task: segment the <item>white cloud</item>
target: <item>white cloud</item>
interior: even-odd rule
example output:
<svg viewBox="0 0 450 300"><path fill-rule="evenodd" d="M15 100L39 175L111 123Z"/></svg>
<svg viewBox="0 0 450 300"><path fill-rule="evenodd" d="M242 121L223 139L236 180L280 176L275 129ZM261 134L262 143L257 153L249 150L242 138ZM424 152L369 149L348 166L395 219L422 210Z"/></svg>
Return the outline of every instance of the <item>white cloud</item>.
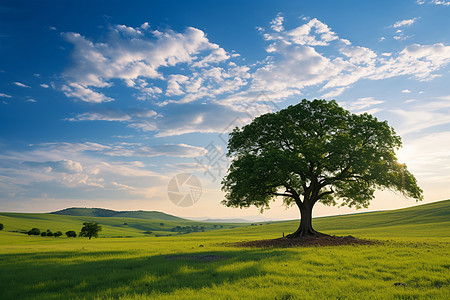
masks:
<svg viewBox="0 0 450 300"><path fill-rule="evenodd" d="M418 175L419 183L424 182L436 184L438 182L441 186L450 184L450 157L450 151L448 146L448 142L450 139L450 131L438 132L440 133L422 134L417 136L404 139L403 143L403 147L398 154L399 160L406 163L408 167L413 173Z"/></svg>
<svg viewBox="0 0 450 300"><path fill-rule="evenodd" d="M7 98L12 98L12 96L4 93L0 93L0 97Z"/></svg>
<svg viewBox="0 0 450 300"><path fill-rule="evenodd" d="M170 67L178 65L188 65L193 68L205 68L222 62L230 58L226 51L208 40L203 31L195 28L189 27L182 33L175 32L170 30L163 32L156 30L151 30L147 22L136 28L120 25L114 26L105 42L93 42L77 33L64 33L63 35L66 40L74 45L74 66L65 72L68 82L64 87L65 92L84 101L90 100L81 91L92 91L92 87L101 88L110 87L115 79L122 80L127 86L138 89L142 94L140 99L150 99L163 92L161 88L146 80L165 80L165 75L161 72L161 68ZM91 102L98 102L111 101L112 99L103 95L99 90ZM168 95L176 95L176 80L172 80L169 87ZM69 92L74 89L74 84L78 92Z"/></svg>
<svg viewBox="0 0 450 300"><path fill-rule="evenodd" d="M67 97L71 97L79 99L85 102L98 103L113 101L114 99L106 96L102 93L96 92L91 89L77 83L72 82L67 85L62 85L61 89Z"/></svg>
<svg viewBox="0 0 450 300"><path fill-rule="evenodd" d="M49 85L48 85L44 83L39 85L44 88L49 88Z"/></svg>
<svg viewBox="0 0 450 300"><path fill-rule="evenodd" d="M425 45L413 44L396 53L384 53L380 55L366 47L352 45L349 40L341 38L326 25L317 19L313 19L305 24L293 29L280 29L280 31L266 32L262 30L264 38L271 44L267 47L269 57L265 64L256 70L252 76L251 89L269 92L283 92L290 95L299 94L305 87L322 84L322 88L325 92L323 96L330 97L335 97L356 82L362 79L378 80L405 75L414 77L419 80L424 81L430 80L438 76L437 71L450 63L450 47L440 43L432 45ZM318 51L319 47L326 47L327 51Z"/></svg>
<svg viewBox="0 0 450 300"><path fill-rule="evenodd" d="M279 32L284 30L283 24L284 20L284 17L279 13L275 19L274 19L270 22L271 26L271 27L274 31Z"/></svg>
<svg viewBox="0 0 450 300"><path fill-rule="evenodd" d="M124 122L134 120L137 118L145 118L145 119L153 117L157 115L156 111L145 109L137 109L131 110L127 112L121 110L105 109L104 110L100 110L93 112L88 112L80 114L72 118L68 118L64 120L71 121L115 121Z"/></svg>
<svg viewBox="0 0 450 300"><path fill-rule="evenodd" d="M116 25L105 42L94 42L76 33L63 34L74 46L74 67L66 72L67 83L62 88L67 95L89 102L104 102L114 100L102 94L107 88L121 81L127 86L139 91L138 99L153 99L159 107L157 115L140 116L125 112L111 112L97 111L80 114L66 120L75 121L103 120L124 122L130 127L145 131L155 131L158 137L178 135L195 132L205 133L222 132L234 118L239 117L246 122L253 117L271 110L269 102L253 101L257 94L264 92L274 103L303 93L305 88L313 86L319 90L324 98L332 98L340 95L359 80L379 80L400 76L407 76L422 81L433 80L442 68L450 63L450 47L441 43L429 45L412 44L397 52L379 53L367 47L352 44L349 40L340 37L327 25L317 19L306 20L305 24L289 29L283 17L279 14L270 24L269 29L258 29L268 43L267 58L252 65L239 65L229 59L230 55L218 45L210 42L202 31L190 27L181 33L170 31L162 32L150 29L149 24L134 28ZM377 112L380 107L366 107L358 110ZM183 109L173 106L183 104Z"/></svg>
<svg viewBox="0 0 450 300"><path fill-rule="evenodd" d="M429 4L439 5L446 6L450 6L450 1L438 0L429 0L428 3ZM421 5L425 3L427 1L423 0L418 0L415 2L419 5Z"/></svg>
<svg viewBox="0 0 450 300"><path fill-rule="evenodd" d="M409 19L398 21L392 25L393 28L406 27L410 26L415 23L415 21L419 18L412 18L414 19Z"/></svg>
<svg viewBox="0 0 450 300"><path fill-rule="evenodd" d="M382 110L381 108L374 108L372 107L383 103L386 101L378 100L377 100L372 97L363 97L365 98L360 98L355 101L349 102L342 102L341 104L347 109L353 112L358 114L366 112L370 114L373 114Z"/></svg>
<svg viewBox="0 0 450 300"><path fill-rule="evenodd" d="M441 97L442 100L421 102L410 102L412 105L407 108L397 108L389 110L396 115L399 120L398 132L402 135L421 132L428 128L446 124L450 124L450 100L445 97Z"/></svg>
<svg viewBox="0 0 450 300"><path fill-rule="evenodd" d="M82 165L78 162L70 160L63 160L59 161L47 161L43 162L27 161L23 162L23 165L33 168L41 168L46 170L46 172L70 173L80 173L84 170L83 169Z"/></svg>
<svg viewBox="0 0 450 300"><path fill-rule="evenodd" d="M411 91L407 89L405 89L400 92L404 93L411 93Z"/></svg>
<svg viewBox="0 0 450 300"><path fill-rule="evenodd" d="M189 145L183 144L168 144L160 145L148 146L141 144L135 144L125 143L122 145L117 145L111 146L111 149L102 153L112 156L135 157L154 157L158 156L179 157L196 157L205 152L206 149Z"/></svg>
<svg viewBox="0 0 450 300"><path fill-rule="evenodd" d="M17 86L26 88L30 88L31 87L20 82L13 82L13 84L15 84Z"/></svg>

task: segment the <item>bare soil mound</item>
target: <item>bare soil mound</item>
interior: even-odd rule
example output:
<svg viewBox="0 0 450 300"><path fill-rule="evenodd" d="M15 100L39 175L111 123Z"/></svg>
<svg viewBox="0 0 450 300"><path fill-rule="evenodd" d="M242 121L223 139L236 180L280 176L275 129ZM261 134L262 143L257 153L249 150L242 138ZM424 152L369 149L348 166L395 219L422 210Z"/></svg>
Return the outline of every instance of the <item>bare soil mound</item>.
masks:
<svg viewBox="0 0 450 300"><path fill-rule="evenodd" d="M290 238L281 238L264 240L246 241L233 244L239 247L259 247L263 248L268 247L300 247L323 246L329 246L352 245L369 245L378 244L381 242L372 240L358 239L352 236L333 236L326 235L322 236L313 236Z"/></svg>

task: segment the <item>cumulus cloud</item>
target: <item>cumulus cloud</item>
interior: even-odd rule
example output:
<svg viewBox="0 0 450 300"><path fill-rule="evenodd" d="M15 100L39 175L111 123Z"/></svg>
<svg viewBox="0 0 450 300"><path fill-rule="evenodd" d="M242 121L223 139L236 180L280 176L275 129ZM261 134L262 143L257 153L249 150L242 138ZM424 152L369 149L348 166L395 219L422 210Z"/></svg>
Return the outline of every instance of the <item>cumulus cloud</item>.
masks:
<svg viewBox="0 0 450 300"><path fill-rule="evenodd" d="M275 19L274 19L270 22L271 26L271 27L274 31L279 32L285 29L283 27L284 17L279 13Z"/></svg>
<svg viewBox="0 0 450 300"><path fill-rule="evenodd" d="M270 43L266 50L269 56L266 64L259 68L253 73L252 88L267 91L290 91L290 95L300 94L305 87L321 85L325 96L333 97L340 94L354 83L362 79L379 80L404 75L412 77L422 81L427 81L439 76L436 72L450 63L450 47L440 43L429 45L412 44L397 53L379 54L369 48L352 44L349 40L341 38L324 23L316 19L312 19L305 24L291 29L280 28L267 32L261 28L264 39ZM406 26L417 19L399 21L399 26ZM326 55L321 51L317 50L327 47Z"/></svg>
<svg viewBox="0 0 450 300"><path fill-rule="evenodd" d="M96 111L88 112L66 119L72 121L117 121L142 131L155 131L158 137L177 135L195 132L205 133L222 132L233 119L240 118L245 123L260 114L273 110L273 104L303 93L306 88L315 86L324 98L333 98L342 94L360 80L379 80L401 76L406 76L421 81L427 81L440 76L439 71L450 63L450 46L440 43L428 45L411 44L396 52L377 52L361 45L355 45L347 39L341 37L326 24L317 19L303 19L302 24L290 28L282 15L278 14L266 29L257 28L267 44L267 58L252 65L240 64L232 60L232 56L218 45L210 42L203 30L188 28L182 32L152 30L147 23L135 28L122 25L112 26L108 37L103 41L94 41L75 33L64 33L64 37L75 46L73 54L74 65L65 72L67 81L61 88L67 96L74 97L84 101L101 103L114 100L104 94L110 86L122 83L128 87L139 91L137 98L143 100L152 99L157 106L157 114L140 115L121 111ZM379 107L353 108L359 111L378 112ZM417 19L398 21L398 28L406 26ZM262 92L268 97L269 101L253 101ZM355 106L361 105L361 100L357 100Z"/></svg>
<svg viewBox="0 0 450 300"><path fill-rule="evenodd" d="M77 33L62 33L63 37L70 43L74 45L73 58L73 66L64 73L68 83L62 87L67 96L75 97L88 102L102 102L114 100L99 91L95 92L93 88L104 89L113 85L115 80L119 80L129 87L137 89L141 92L140 99L152 99L163 93L162 88L155 84L155 80L165 81L168 76L170 80L167 95L181 95L181 89L177 89L176 85L182 82L178 81L181 75L173 74L166 75L167 68L179 65L188 66L192 68L205 68L227 60L231 57L227 52L216 44L210 42L203 31L189 26L181 33L169 30L163 32L151 29L147 22L136 28L123 25L118 25L111 28L107 40L100 42L95 42Z"/></svg>

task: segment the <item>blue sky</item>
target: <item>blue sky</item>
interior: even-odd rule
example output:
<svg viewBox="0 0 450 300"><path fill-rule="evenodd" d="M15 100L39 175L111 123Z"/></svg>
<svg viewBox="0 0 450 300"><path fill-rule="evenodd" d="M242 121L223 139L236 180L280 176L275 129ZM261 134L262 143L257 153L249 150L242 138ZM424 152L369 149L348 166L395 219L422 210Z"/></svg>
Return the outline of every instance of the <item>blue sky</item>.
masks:
<svg viewBox="0 0 450 300"><path fill-rule="evenodd" d="M392 125L403 139L404 147L397 155L416 176L425 193L425 202L448 199L450 191L450 2L438 0L414 1L126 1L2 1L0 5L0 211L45 212L73 206L100 207L122 210L157 210L187 217L232 217L258 215L258 209L241 210L223 207L219 180L226 173L226 134L233 126L245 124L257 115L286 107L303 99L334 99L354 113L369 112ZM178 173L192 173L199 178L203 188L201 197L193 206L181 207L169 201L166 185ZM389 209L414 205L414 201L383 190L372 203L370 210ZM272 219L290 219L299 216L296 208L286 209L277 201L263 216ZM315 216L353 212L353 209L316 206Z"/></svg>

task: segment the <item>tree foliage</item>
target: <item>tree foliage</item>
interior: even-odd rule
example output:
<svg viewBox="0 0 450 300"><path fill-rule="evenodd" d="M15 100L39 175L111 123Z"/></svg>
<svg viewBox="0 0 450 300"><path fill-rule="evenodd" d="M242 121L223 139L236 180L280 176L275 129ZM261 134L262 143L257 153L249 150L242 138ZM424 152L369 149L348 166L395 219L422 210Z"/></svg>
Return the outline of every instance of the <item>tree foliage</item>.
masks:
<svg viewBox="0 0 450 300"><path fill-rule="evenodd" d="M64 234L66 234L66 236L70 238L71 237L77 237L77 233L74 231L68 231Z"/></svg>
<svg viewBox="0 0 450 300"><path fill-rule="evenodd" d="M40 229L36 228L32 228L31 230L26 233L29 235L40 235Z"/></svg>
<svg viewBox="0 0 450 300"><path fill-rule="evenodd" d="M83 225L85 226L83 226L79 235L81 237L87 237L90 239L93 237L97 238L100 231L102 231L102 228L98 223L94 222L84 222Z"/></svg>
<svg viewBox="0 0 450 300"><path fill-rule="evenodd" d="M408 170L405 164L399 163L395 153L402 145L400 138L386 121L381 121L369 114L353 114L339 106L335 101L316 100L312 101L302 100L300 103L277 112L261 115L242 128L235 128L230 135L227 155L233 159L227 174L222 181L223 189L226 193L224 205L232 207L247 207L254 205L262 210L268 208L271 200L282 195L284 203L288 206L295 204L299 207L302 219L307 220L315 203L320 202L327 205L339 205L359 208L368 206L374 195L375 189L387 189L399 192L406 196L420 200L423 196L415 178ZM298 235L316 234L310 224L304 224L303 229L297 232Z"/></svg>
<svg viewBox="0 0 450 300"><path fill-rule="evenodd" d="M0 225L0 231L4 229L4 226L1 222Z"/></svg>

